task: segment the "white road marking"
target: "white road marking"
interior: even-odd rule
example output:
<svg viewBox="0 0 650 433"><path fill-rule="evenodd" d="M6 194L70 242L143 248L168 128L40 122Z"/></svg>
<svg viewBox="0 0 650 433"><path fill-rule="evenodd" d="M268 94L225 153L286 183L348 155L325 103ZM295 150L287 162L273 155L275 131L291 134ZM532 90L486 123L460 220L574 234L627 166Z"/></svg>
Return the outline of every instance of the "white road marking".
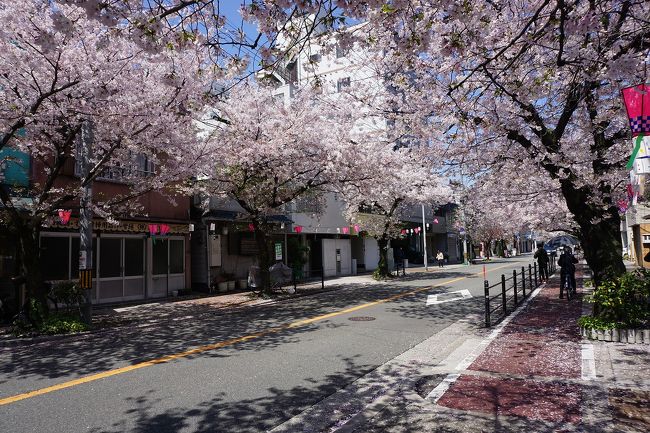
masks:
<svg viewBox="0 0 650 433"><path fill-rule="evenodd" d="M581 380L596 380L596 370L595 363L594 348L593 344L582 343L581 348L581 357L582 363Z"/></svg>
<svg viewBox="0 0 650 433"><path fill-rule="evenodd" d="M467 288L462 290L451 292L441 293L437 294L429 295L427 297L426 305L434 305L449 302L472 298L472 296ZM456 294L456 296L449 299L445 299L439 300L438 297L443 296L453 295Z"/></svg>

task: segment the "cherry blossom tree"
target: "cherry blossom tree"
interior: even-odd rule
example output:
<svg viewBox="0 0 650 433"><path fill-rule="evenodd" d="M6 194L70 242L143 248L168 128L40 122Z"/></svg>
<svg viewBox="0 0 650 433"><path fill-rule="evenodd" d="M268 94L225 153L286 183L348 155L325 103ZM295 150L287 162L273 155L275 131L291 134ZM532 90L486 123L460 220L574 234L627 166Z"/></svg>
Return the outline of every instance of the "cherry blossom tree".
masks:
<svg viewBox="0 0 650 433"><path fill-rule="evenodd" d="M78 6L37 1L3 3L0 7L0 18L4 24L0 30L0 49L3 54L0 66L0 150L9 147L29 154L33 167L33 177L27 190L0 188L3 221L17 237L22 276L26 283L28 296L43 300L44 295L39 259L39 236L41 229L60 207L78 208L80 195L84 187L108 171L119 174L125 192L111 197L95 197L93 212L110 219L138 211L133 199L150 191L161 190L186 178L196 169L203 150L196 142L191 120L195 111L202 109L210 82L201 54L192 41L180 39L160 47L155 51L145 51L129 37L88 17ZM88 176L75 175L74 162L78 157L80 137L84 124L91 124L92 154ZM136 161L145 158L154 165L154 171L137 165Z"/></svg>
<svg viewBox="0 0 650 433"><path fill-rule="evenodd" d="M360 182L343 183L339 190L345 202L345 213L351 221L360 225L367 234L377 240L380 254L378 267L374 274L376 278L384 278L389 276L387 251L390 239L399 237L403 224L403 217L412 207L424 204L436 207L449 201L452 191L446 186L447 181L432 169L433 163L430 159L430 153L418 147L400 147L391 142L380 139L377 135L384 135L377 131L376 137L368 140L364 149L354 149L358 153L364 155L364 161L359 161L360 165L372 167L372 173L368 178Z"/></svg>
<svg viewBox="0 0 650 433"><path fill-rule="evenodd" d="M472 141L460 141L451 144L461 150L479 147L488 140L493 144L485 148L481 158L496 161L502 155L526 154L537 169L559 184L563 198L577 225L587 261L599 281L606 275L623 273L617 203L626 177L624 165L630 152L629 129L619 93L621 88L647 79L647 54L650 47L650 4L642 0L605 0L600 2L549 0L524 2L505 0L455 3L423 1L367 1L362 6L347 2L338 2L350 15L369 20L367 40L386 48L386 57L391 57L396 76L396 83L409 95L402 103L402 111L434 116L430 131L413 131L417 134L442 138L461 133Z"/></svg>
<svg viewBox="0 0 650 433"><path fill-rule="evenodd" d="M269 217L283 212L286 205L297 199L320 200L322 193L341 183L364 180L367 172L353 155L355 145L351 133L354 122L352 106L325 104L319 95L308 88L302 89L288 103L272 89L250 83L231 89L223 99L213 105L213 110L221 124L211 131L207 140L212 157L203 171L205 176L195 186L206 195L221 195L235 200L247 213L252 223L258 248L258 256L263 289L268 292L270 258L268 250Z"/></svg>

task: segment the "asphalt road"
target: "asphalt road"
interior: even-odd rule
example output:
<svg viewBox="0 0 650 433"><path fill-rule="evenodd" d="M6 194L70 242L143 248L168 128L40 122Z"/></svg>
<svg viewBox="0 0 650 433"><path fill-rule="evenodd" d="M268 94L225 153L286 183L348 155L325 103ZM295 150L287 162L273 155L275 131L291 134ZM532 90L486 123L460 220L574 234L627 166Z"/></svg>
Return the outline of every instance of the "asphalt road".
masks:
<svg viewBox="0 0 650 433"><path fill-rule="evenodd" d="M454 269L436 269L432 272L408 275L388 284L354 285L334 291L229 313L217 312L196 317L178 317L155 326L12 348L0 348L0 432L259 432L272 428L459 320L483 311L481 265ZM485 266L489 279L496 281L500 274L530 263L530 257L495 261ZM427 306L427 295L468 289L471 297Z"/></svg>

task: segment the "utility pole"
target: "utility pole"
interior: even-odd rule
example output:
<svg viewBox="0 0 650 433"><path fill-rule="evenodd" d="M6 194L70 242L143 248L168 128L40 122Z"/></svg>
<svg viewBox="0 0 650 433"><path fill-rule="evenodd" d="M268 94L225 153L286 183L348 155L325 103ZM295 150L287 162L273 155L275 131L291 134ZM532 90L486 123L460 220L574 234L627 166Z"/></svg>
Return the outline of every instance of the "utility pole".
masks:
<svg viewBox="0 0 650 433"><path fill-rule="evenodd" d="M423 235L424 257L424 262L425 270L428 270L428 262L427 249L426 232L426 228L425 209L424 204L422 204L422 211Z"/></svg>
<svg viewBox="0 0 650 433"><path fill-rule="evenodd" d="M80 286L84 291L85 300L82 310L82 321L90 326L92 319L91 294L92 286L93 243L92 211L91 207L92 201L92 183L89 179L92 154L92 129L90 121L87 120L83 122L81 133L81 165L82 195L80 201L80 211L79 224L80 238L79 261L79 272Z"/></svg>

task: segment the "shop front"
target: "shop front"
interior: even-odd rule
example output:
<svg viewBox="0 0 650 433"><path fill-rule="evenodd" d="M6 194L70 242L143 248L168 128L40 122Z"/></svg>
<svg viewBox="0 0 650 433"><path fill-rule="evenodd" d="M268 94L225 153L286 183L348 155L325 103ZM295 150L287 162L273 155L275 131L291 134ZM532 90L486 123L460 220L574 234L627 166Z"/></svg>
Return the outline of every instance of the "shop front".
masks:
<svg viewBox="0 0 650 433"><path fill-rule="evenodd" d="M94 221L93 254L93 282L92 297L93 303L116 303L169 296L172 292L186 288L186 262L189 256L186 252L188 225L129 221L121 222L117 225L109 224L104 221ZM72 219L63 232L61 225L51 227L41 235L41 260L45 279L54 282L64 280L77 280L79 273L79 232L70 230L76 228L77 221Z"/></svg>

